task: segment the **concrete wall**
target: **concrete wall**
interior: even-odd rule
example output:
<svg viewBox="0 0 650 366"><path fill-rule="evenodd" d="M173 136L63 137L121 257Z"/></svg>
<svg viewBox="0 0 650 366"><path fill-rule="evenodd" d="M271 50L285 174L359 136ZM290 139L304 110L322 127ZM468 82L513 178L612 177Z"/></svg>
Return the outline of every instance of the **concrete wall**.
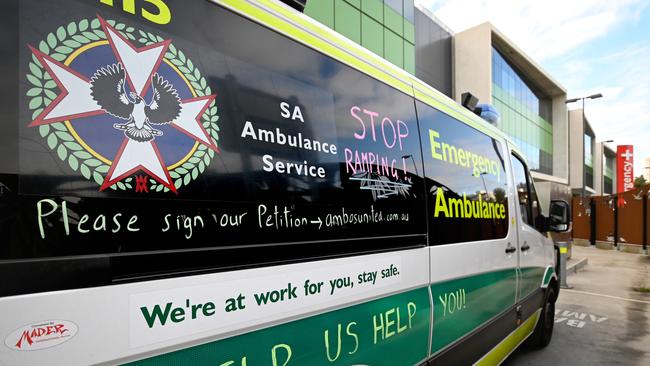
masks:
<svg viewBox="0 0 650 366"><path fill-rule="evenodd" d="M603 180L602 182L604 172L603 165L603 143L599 142L595 144L594 155L594 189L597 195L603 195Z"/></svg>
<svg viewBox="0 0 650 366"><path fill-rule="evenodd" d="M492 103L492 56L491 26L488 22L454 35L452 43L453 47L454 81L453 92L453 97L456 101L460 102L461 95L465 92L469 92L478 98L480 102L487 103Z"/></svg>
<svg viewBox="0 0 650 366"><path fill-rule="evenodd" d="M582 189L584 169L584 153L583 149L584 129L582 111L581 109L578 109L569 111L569 140L570 164L571 168L569 172L569 183L572 189Z"/></svg>
<svg viewBox="0 0 650 366"><path fill-rule="evenodd" d="M552 100L552 113L553 135L553 176L563 179L568 182L569 178L569 124L567 114L567 107L565 102L566 98L566 94L555 96Z"/></svg>
<svg viewBox="0 0 650 366"><path fill-rule="evenodd" d="M415 65L416 69L415 76L427 83L446 95L452 98L452 81L453 77L452 58L452 34L441 25L437 23L435 18L424 9L422 10L415 8L415 53L416 61Z"/></svg>

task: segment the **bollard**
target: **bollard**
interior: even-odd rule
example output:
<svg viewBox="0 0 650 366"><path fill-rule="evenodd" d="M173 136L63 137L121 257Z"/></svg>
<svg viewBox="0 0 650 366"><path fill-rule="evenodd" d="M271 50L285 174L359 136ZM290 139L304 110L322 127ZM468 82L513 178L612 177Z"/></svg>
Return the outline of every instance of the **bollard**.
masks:
<svg viewBox="0 0 650 366"><path fill-rule="evenodd" d="M568 244L567 242L557 242L559 249L559 255L560 255L559 259L560 269L559 268L560 286L562 288L572 288L567 283L567 272L566 268L567 264Z"/></svg>

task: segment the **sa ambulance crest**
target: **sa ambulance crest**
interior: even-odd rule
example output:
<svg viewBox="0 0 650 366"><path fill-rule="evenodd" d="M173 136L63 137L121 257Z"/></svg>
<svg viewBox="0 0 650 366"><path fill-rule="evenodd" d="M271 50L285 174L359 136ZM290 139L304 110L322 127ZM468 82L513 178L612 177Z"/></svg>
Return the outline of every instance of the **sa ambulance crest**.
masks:
<svg viewBox="0 0 650 366"><path fill-rule="evenodd" d="M218 118L215 97L200 71L187 56L168 39L110 20L98 18L90 20L86 19L60 27L38 44L38 48L29 45L32 55L27 76L30 87L27 92L32 118L29 127L37 128L51 149L73 170L99 185L99 190L133 190L137 192L175 192L195 179L206 169L218 148Z"/></svg>

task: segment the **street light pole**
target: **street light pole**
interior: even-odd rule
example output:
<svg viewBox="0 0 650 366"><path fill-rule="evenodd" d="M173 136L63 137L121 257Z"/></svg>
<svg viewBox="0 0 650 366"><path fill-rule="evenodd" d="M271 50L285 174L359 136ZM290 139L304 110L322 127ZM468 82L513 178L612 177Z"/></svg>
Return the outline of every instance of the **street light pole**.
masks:
<svg viewBox="0 0 650 366"><path fill-rule="evenodd" d="M586 129L585 118L585 99L595 99L603 97L602 93L598 93L583 97L567 99L565 102L566 104L573 103L578 101L582 101L582 132L583 130L582 139L583 148L582 171L582 196L581 203L584 198L586 194L586 172L585 165L586 149L584 138L585 133Z"/></svg>
<svg viewBox="0 0 650 366"><path fill-rule="evenodd" d="M582 174L582 196L581 200L583 200L586 195L586 166L585 162L586 158L586 148L585 137L586 133L585 112L585 99L583 96L582 101L582 141L583 145ZM592 164L593 166L593 161Z"/></svg>

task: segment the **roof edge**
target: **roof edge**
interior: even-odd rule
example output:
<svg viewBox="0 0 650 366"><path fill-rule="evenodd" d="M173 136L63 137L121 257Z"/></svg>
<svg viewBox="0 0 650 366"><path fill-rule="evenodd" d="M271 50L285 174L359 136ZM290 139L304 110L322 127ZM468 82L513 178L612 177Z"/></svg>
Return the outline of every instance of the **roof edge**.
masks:
<svg viewBox="0 0 650 366"><path fill-rule="evenodd" d="M491 22L487 21L477 25L464 31L482 27L486 27L490 30L491 34L492 45L502 52L509 62L519 69L541 92L546 94L551 97L566 95L567 91L565 87L556 80L535 61L497 28Z"/></svg>

